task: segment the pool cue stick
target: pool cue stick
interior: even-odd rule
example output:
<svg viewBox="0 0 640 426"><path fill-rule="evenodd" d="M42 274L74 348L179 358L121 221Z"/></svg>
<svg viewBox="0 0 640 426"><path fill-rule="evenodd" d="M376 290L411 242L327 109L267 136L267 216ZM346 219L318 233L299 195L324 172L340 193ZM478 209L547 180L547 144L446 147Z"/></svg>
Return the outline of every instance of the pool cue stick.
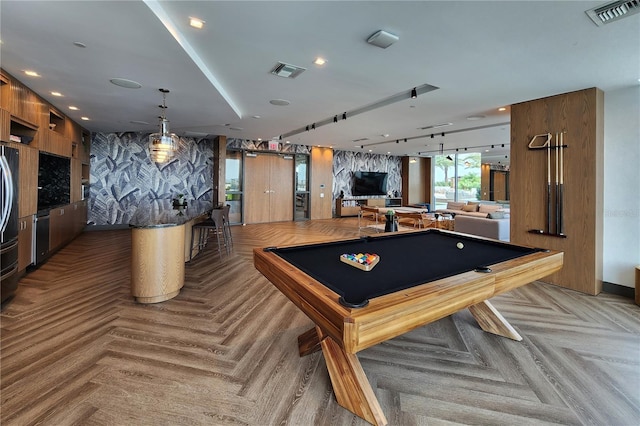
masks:
<svg viewBox="0 0 640 426"><path fill-rule="evenodd" d="M559 150L560 158L560 179L558 189L558 195L559 202L558 211L558 217L557 219L558 227L557 231L558 235L563 235L563 179L564 181L563 174L564 174L563 167L563 131L560 134L560 146Z"/></svg>
<svg viewBox="0 0 640 426"><path fill-rule="evenodd" d="M559 232L559 213L560 209L559 196L559 135L560 134L556 133L554 151L555 149L555 233L558 234Z"/></svg>
<svg viewBox="0 0 640 426"><path fill-rule="evenodd" d="M551 149L550 138L546 142L547 148L547 225L547 233L550 234L551 232L551 169L550 171L551 163Z"/></svg>

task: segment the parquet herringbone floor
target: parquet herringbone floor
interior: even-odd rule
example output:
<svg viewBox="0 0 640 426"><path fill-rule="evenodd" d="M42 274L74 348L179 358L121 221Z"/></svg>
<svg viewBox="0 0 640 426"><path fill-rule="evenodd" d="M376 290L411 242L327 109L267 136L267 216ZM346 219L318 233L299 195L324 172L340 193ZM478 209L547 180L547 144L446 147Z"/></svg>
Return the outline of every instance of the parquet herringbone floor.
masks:
<svg viewBox="0 0 640 426"><path fill-rule="evenodd" d="M1 312L1 414L1 425L348 425L367 424L336 404L321 353L299 358L296 337L311 326L311 322L252 267L252 247L330 240L359 235L355 218L233 227L234 253L220 260L211 246L186 266L186 284L178 297L155 305L137 305L130 296L130 230L86 232L21 280L17 295ZM604 294L593 297L541 283L533 283L491 300L524 338L520 343L482 332L466 310L358 353L360 360L391 425L483 424L488 425L540 424L637 426L640 415L640 308L627 298Z"/></svg>

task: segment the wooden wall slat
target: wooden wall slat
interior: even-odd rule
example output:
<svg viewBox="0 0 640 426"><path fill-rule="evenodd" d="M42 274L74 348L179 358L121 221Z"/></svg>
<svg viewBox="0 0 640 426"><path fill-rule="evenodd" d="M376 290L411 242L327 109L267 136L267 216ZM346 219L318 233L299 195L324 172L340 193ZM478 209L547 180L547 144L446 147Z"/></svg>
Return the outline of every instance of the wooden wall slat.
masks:
<svg viewBox="0 0 640 426"><path fill-rule="evenodd" d="M511 111L511 239L512 243L532 245L565 252L564 268L560 271L548 277L545 281L590 294L598 294L602 289L602 254L603 192L604 95L597 87L513 105ZM547 150L530 150L527 146L534 135L550 132L554 136L551 144L555 144L555 134L565 130L563 143L568 147L563 151L564 180L563 221L565 238L528 233L529 229L545 229L546 220L547 166ZM552 204L555 199L555 150L551 152ZM555 225L555 213L552 218L552 225Z"/></svg>

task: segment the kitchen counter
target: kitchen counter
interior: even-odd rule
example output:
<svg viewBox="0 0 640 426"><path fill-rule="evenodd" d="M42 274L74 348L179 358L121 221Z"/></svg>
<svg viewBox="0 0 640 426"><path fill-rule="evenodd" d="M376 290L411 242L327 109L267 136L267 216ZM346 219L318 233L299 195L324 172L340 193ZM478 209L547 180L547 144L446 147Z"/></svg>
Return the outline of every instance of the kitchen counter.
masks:
<svg viewBox="0 0 640 426"><path fill-rule="evenodd" d="M135 228L152 228L182 225L207 213L214 207L211 201L200 201L192 200L181 206L173 204L172 200L157 199L159 200L146 200L141 202L131 219L129 225Z"/></svg>

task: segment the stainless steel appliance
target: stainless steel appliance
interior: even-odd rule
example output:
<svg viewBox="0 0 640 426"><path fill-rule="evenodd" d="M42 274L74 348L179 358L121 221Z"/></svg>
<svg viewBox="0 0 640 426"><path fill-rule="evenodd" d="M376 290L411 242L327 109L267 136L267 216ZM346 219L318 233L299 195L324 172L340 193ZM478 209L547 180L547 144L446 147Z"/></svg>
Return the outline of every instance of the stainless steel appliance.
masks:
<svg viewBox="0 0 640 426"><path fill-rule="evenodd" d="M1 232L0 241L0 303L5 301L14 294L18 284L18 191L19 163L18 150L1 144L0 149L1 198L0 211L0 228Z"/></svg>

